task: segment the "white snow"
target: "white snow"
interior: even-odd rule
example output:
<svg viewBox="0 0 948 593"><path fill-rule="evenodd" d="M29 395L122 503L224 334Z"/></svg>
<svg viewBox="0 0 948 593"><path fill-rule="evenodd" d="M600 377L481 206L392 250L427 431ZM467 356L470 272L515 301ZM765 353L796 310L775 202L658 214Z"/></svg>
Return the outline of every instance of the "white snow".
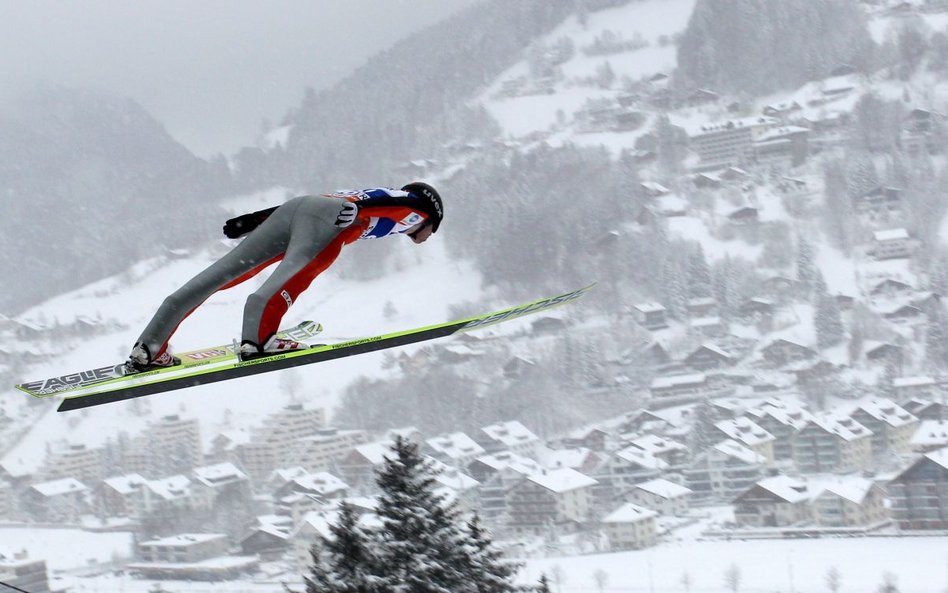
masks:
<svg viewBox="0 0 948 593"><path fill-rule="evenodd" d="M25 549L30 560L46 560L48 568L52 570L61 570L86 567L92 565L111 562L113 557L128 559L132 558L133 534L124 532L94 533L78 529L52 528L32 525L28 527L0 527L0 547L15 552Z"/></svg>

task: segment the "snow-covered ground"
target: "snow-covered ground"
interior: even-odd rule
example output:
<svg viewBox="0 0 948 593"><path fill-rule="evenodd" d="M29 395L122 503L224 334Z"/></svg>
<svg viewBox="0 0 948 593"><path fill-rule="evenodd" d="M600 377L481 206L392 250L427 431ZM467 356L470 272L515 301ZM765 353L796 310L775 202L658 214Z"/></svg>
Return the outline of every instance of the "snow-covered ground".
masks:
<svg viewBox="0 0 948 593"><path fill-rule="evenodd" d="M133 547L133 533L123 532L94 533L77 529L59 528L31 527L0 527L0 553L6 552L11 555L25 551L30 559L45 559L49 570L69 570L107 563L117 559L128 559L132 557Z"/></svg>

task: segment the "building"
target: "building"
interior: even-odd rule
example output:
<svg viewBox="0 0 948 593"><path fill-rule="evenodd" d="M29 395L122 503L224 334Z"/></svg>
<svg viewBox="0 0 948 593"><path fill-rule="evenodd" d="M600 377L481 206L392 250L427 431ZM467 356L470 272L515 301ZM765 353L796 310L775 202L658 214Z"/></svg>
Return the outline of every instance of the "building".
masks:
<svg viewBox="0 0 948 593"><path fill-rule="evenodd" d="M127 471L151 477L156 476L165 476L177 473L187 472L194 468L203 465L203 448L201 439L199 422L196 418L186 419L176 415L167 415L156 422L148 425L141 435L135 438L125 454Z"/></svg>
<svg viewBox="0 0 948 593"><path fill-rule="evenodd" d="M268 416L261 425L253 430L249 442L241 446L239 454L243 467L254 482L263 482L274 468L296 465L295 458L306 456L306 446L301 450L297 448L298 441L307 437L319 436L321 429L325 427L325 411L320 408L307 408L300 404L290 404L279 412Z"/></svg>
<svg viewBox="0 0 948 593"><path fill-rule="evenodd" d="M808 142L810 129L799 126L786 125L767 130L759 134L755 140L753 146L754 161L758 166L787 168L799 166L806 161L808 154Z"/></svg>
<svg viewBox="0 0 948 593"><path fill-rule="evenodd" d="M756 409L749 410L747 414L756 424L775 437L772 445L775 461L795 464L795 444L798 433L813 417L808 411L798 407L790 407L782 405L765 405Z"/></svg>
<svg viewBox="0 0 948 593"><path fill-rule="evenodd" d="M692 491L688 488L665 479L659 478L637 484L623 497L624 499L667 516L682 516L687 514L690 505L689 501Z"/></svg>
<svg viewBox="0 0 948 593"><path fill-rule="evenodd" d="M0 581L12 589L14 586L18 590L27 591L31 593L50 593L51 589L49 585L47 568L45 560L31 560L25 551L19 552L6 552L0 549Z"/></svg>
<svg viewBox="0 0 948 593"><path fill-rule="evenodd" d="M215 495L212 490L198 485L186 476L180 474L157 480L149 480L142 487L142 513L159 521L163 518L171 519L183 512L194 511L207 511L213 507Z"/></svg>
<svg viewBox="0 0 948 593"><path fill-rule="evenodd" d="M732 366L737 362L737 358L721 348L713 344L707 343L700 346L685 357L682 363L693 369L700 371Z"/></svg>
<svg viewBox="0 0 948 593"><path fill-rule="evenodd" d="M761 356L768 362L777 367L780 367L792 363L811 359L817 356L817 352L806 346L794 341L783 338L777 338L761 349Z"/></svg>
<svg viewBox="0 0 948 593"><path fill-rule="evenodd" d="M926 453L940 449L944 447L948 447L948 419L943 420L924 420L920 422L910 442L912 450L917 453Z"/></svg>
<svg viewBox="0 0 948 593"><path fill-rule="evenodd" d="M637 323L646 329L651 330L663 329L668 327L667 316L667 310L662 304L649 302L651 303L640 303L633 306L632 311Z"/></svg>
<svg viewBox="0 0 948 593"><path fill-rule="evenodd" d="M449 465L460 468L465 468L479 457L485 454L486 450L469 436L462 432L441 435L425 441L424 452Z"/></svg>
<svg viewBox="0 0 948 593"><path fill-rule="evenodd" d="M701 373L693 373L692 374L661 376L654 378L650 384L649 389L651 396L657 399L679 400L695 401L712 390L705 374Z"/></svg>
<svg viewBox="0 0 948 593"><path fill-rule="evenodd" d="M797 434L794 449L796 465L801 472L810 473L824 473L860 471L869 466L872 459L871 438L873 433L850 417L828 416L811 418Z"/></svg>
<svg viewBox="0 0 948 593"><path fill-rule="evenodd" d="M507 523L508 518L508 505L507 492L515 484L521 481L526 476L540 473L545 469L534 460L507 452L497 452L499 453L481 456L466 468L471 477L479 483L478 501L481 516L487 521L493 524Z"/></svg>
<svg viewBox="0 0 948 593"><path fill-rule="evenodd" d="M704 502L715 501L731 501L763 477L766 470L766 458L731 439L727 439L696 455L694 459L683 472L687 487L693 491L692 500Z"/></svg>
<svg viewBox="0 0 948 593"><path fill-rule="evenodd" d="M755 143L769 130L779 124L778 119L762 116L753 118L735 119L702 126L697 132L690 135L690 146L699 156L702 170L741 165L755 161Z"/></svg>
<svg viewBox="0 0 948 593"><path fill-rule="evenodd" d="M874 231L871 248L871 254L876 260L880 260L900 258L906 258L910 256L912 251L912 245L910 236L907 230L903 228L895 228L886 230Z"/></svg>
<svg viewBox="0 0 948 593"><path fill-rule="evenodd" d="M872 434L871 441L873 453L877 455L889 452L897 454L908 454L911 450L911 441L918 426L918 419L890 400L885 398L864 403L850 414L853 419L870 430Z"/></svg>
<svg viewBox="0 0 948 593"><path fill-rule="evenodd" d="M481 428L476 438L480 445L488 452L509 451L515 454L535 459L539 456L543 444L539 437L518 421L508 421L506 422L499 422Z"/></svg>
<svg viewBox="0 0 948 593"><path fill-rule="evenodd" d="M858 215L867 223L884 223L901 219L903 212L901 190L891 187L879 186L861 195L853 198L853 206Z"/></svg>
<svg viewBox="0 0 948 593"><path fill-rule="evenodd" d="M507 503L510 520L508 526L519 533L539 533L551 525L570 531L589 520L593 501L593 487L598 483L595 479L568 468L554 470L545 470L528 476L511 487L507 494Z"/></svg>
<svg viewBox="0 0 948 593"><path fill-rule="evenodd" d="M300 465L310 471L323 471L332 468L335 463L346 456L355 447L368 441L366 432L361 430L342 430L332 427L316 427L314 434L297 439L289 458L292 463Z"/></svg>
<svg viewBox="0 0 948 593"><path fill-rule="evenodd" d="M26 506L31 516L38 521L56 523L73 523L78 521L80 516L90 511L90 489L74 478L65 478L57 480L35 484L26 492Z"/></svg>
<svg viewBox="0 0 948 593"><path fill-rule="evenodd" d="M47 456L41 473L48 480L67 478L73 478L90 483L95 483L104 477L105 466L102 448L90 448L83 444L71 444L51 450Z"/></svg>
<svg viewBox="0 0 948 593"><path fill-rule="evenodd" d="M337 466L343 480L355 490L374 490L376 472L385 462L386 456L392 453L393 442L387 440L359 445L354 448L342 459L338 462Z"/></svg>
<svg viewBox="0 0 948 593"><path fill-rule="evenodd" d="M891 501L893 518L902 530L948 530L948 448L943 448L926 454L904 470L888 484L888 495Z"/></svg>
<svg viewBox="0 0 948 593"><path fill-rule="evenodd" d="M820 493L813 500L818 523L825 527L872 527L887 523L890 519L889 511L886 507L886 494L882 486L868 479L855 476L836 476L819 482Z"/></svg>
<svg viewBox="0 0 948 593"><path fill-rule="evenodd" d="M777 476L761 480L734 499L735 518L738 523L745 526L764 527L797 526L814 522L815 514L811 501L815 496L806 481L786 476Z"/></svg>
<svg viewBox="0 0 948 593"><path fill-rule="evenodd" d="M625 503L602 519L603 527L611 550L635 550L650 547L655 544L657 538L656 523L657 512L632 503Z"/></svg>
<svg viewBox="0 0 948 593"><path fill-rule="evenodd" d="M773 465L775 461L774 444L776 438L771 434L746 417L739 417L715 422L716 429L725 436L739 443L766 458L768 465Z"/></svg>
<svg viewBox="0 0 948 593"><path fill-rule="evenodd" d="M138 554L142 561L127 565L127 569L146 578L161 579L213 581L238 578L242 575L255 571L259 563L258 557L228 556L229 542L226 534L202 533L176 535L138 543Z"/></svg>
<svg viewBox="0 0 948 593"><path fill-rule="evenodd" d="M100 508L108 516L139 518L144 517L144 500L143 487L148 481L139 474L128 474L105 479L101 482L97 492Z"/></svg>

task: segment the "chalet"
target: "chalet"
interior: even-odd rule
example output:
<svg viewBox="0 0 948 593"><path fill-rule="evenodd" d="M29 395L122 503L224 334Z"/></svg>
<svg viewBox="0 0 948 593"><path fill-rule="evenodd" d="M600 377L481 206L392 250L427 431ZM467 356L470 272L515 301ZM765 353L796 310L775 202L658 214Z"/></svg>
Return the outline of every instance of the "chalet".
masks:
<svg viewBox="0 0 948 593"><path fill-rule="evenodd" d="M816 473L858 471L868 466L871 460L871 432L852 418L828 415L821 417L813 417L798 431L794 444L796 467L803 472Z"/></svg>
<svg viewBox="0 0 948 593"><path fill-rule="evenodd" d="M923 317L923 311L917 306L907 303L900 303L896 302L877 305L875 308L884 318L894 322L906 322Z"/></svg>
<svg viewBox="0 0 948 593"><path fill-rule="evenodd" d="M734 210L727 215L728 220L734 224L743 225L756 224L759 220L759 212L758 208L751 206L743 206Z"/></svg>
<svg viewBox="0 0 948 593"><path fill-rule="evenodd" d="M640 182L640 186L647 196L653 198L668 195L671 193L670 189L659 183L651 181Z"/></svg>
<svg viewBox="0 0 948 593"><path fill-rule="evenodd" d="M689 454L688 447L674 440L659 435L647 434L631 440L631 445L665 462L672 468L679 467L684 464Z"/></svg>
<svg viewBox="0 0 948 593"><path fill-rule="evenodd" d="M594 427L588 427L575 430L562 440L564 446L571 448L584 448L596 452L604 452L610 437L608 432L600 428Z"/></svg>
<svg viewBox="0 0 948 593"><path fill-rule="evenodd" d="M757 320L772 317L775 311L775 306L774 302L768 299L760 297L753 297L744 302L739 309L739 314L743 319Z"/></svg>
<svg viewBox="0 0 948 593"><path fill-rule="evenodd" d="M912 252L912 245L911 238L907 230L903 228L895 228L893 229L874 231L870 251L873 257L877 260L881 260L902 258L906 258L910 256Z"/></svg>
<svg viewBox="0 0 948 593"><path fill-rule="evenodd" d="M683 472L687 487L693 491L692 500L705 502L716 501L724 502L733 500L737 495L746 490L764 476L766 469L766 458L731 439L720 442L695 456L693 460Z"/></svg>
<svg viewBox="0 0 948 593"><path fill-rule="evenodd" d="M726 332L726 325L720 316L710 316L708 317L694 317L689 320L689 329L696 334L709 338L720 337Z"/></svg>
<svg viewBox="0 0 948 593"><path fill-rule="evenodd" d="M247 556L257 556L266 561L273 561L280 560L291 547L290 537L293 530L293 524L289 517L277 516L258 517L258 524L250 528L248 533L239 542L241 554Z"/></svg>
<svg viewBox="0 0 948 593"><path fill-rule="evenodd" d="M908 454L911 450L911 440L916 431L919 422L917 418L900 407L890 400L884 398L864 403L854 410L851 416L855 421L864 426L872 433L871 442L873 453L877 455L883 453Z"/></svg>
<svg viewBox="0 0 948 593"><path fill-rule="evenodd" d="M902 361L902 350L900 346L888 342L866 341L863 347L864 354L867 360L879 363L883 363L889 361L897 365Z"/></svg>
<svg viewBox="0 0 948 593"><path fill-rule="evenodd" d="M901 190L891 187L879 186L853 199L853 209L866 221L871 222L878 221L882 222L894 220L903 213Z"/></svg>
<svg viewBox="0 0 948 593"><path fill-rule="evenodd" d="M722 184L722 180L719 176L712 173L703 172L695 174L692 178L692 181L697 189L714 189L719 188Z"/></svg>
<svg viewBox="0 0 948 593"><path fill-rule="evenodd" d="M306 472L294 477L274 492L274 496L279 499L296 494L311 495L321 500L344 498L349 494L349 486L342 480L334 475L327 472L310 473Z"/></svg>
<svg viewBox="0 0 948 593"><path fill-rule="evenodd" d="M632 311L639 325L649 330L654 330L668 327L667 318L667 310L663 305L656 303L641 303L633 306Z"/></svg>
<svg viewBox="0 0 948 593"><path fill-rule="evenodd" d="M629 446L618 451L609 459L606 467L608 480L613 488L618 492L627 490L638 483L656 478L668 469L669 464L648 451L633 446Z"/></svg>
<svg viewBox="0 0 948 593"><path fill-rule="evenodd" d="M656 543L656 518L659 514L647 508L631 503L625 503L602 519L603 527L611 550L635 550L650 547Z"/></svg>
<svg viewBox="0 0 948 593"><path fill-rule="evenodd" d="M578 526L589 520L592 507L592 489L597 484L597 480L571 469L565 468L557 470L544 470L540 473L531 475L512 486L507 494L507 503L510 520L508 525L518 533L540 533L551 525L571 530L573 526Z"/></svg>
<svg viewBox="0 0 948 593"><path fill-rule="evenodd" d="M775 459L774 448L775 437L746 417L741 417L722 420L715 423L715 427L722 435L737 442L764 457L768 464L773 464Z"/></svg>
<svg viewBox="0 0 948 593"><path fill-rule="evenodd" d="M916 399L912 399L904 403L902 407L907 411L921 420L948 420L948 405L942 402L934 401L928 401Z"/></svg>
<svg viewBox="0 0 948 593"><path fill-rule="evenodd" d="M686 305L687 314L691 317L704 317L711 316L717 313L717 303L713 297L699 297L690 299Z"/></svg>
<svg viewBox="0 0 948 593"><path fill-rule="evenodd" d="M874 297L894 297L902 294L911 292L914 288L910 285L894 278L886 278L871 286L869 290L870 295Z"/></svg>
<svg viewBox="0 0 948 593"><path fill-rule="evenodd" d="M805 481L781 475L760 480L734 500L735 519L740 525L759 527L774 527L802 525L812 523L815 518L812 503L814 493Z"/></svg>
<svg viewBox="0 0 948 593"><path fill-rule="evenodd" d="M904 470L889 483L887 488L892 507L893 518L902 530L948 530L948 448L943 448L926 454Z"/></svg>
<svg viewBox="0 0 948 593"><path fill-rule="evenodd" d="M720 95L713 91L705 89L697 89L685 98L685 102L689 107L694 107L716 103L720 100Z"/></svg>
<svg viewBox="0 0 948 593"><path fill-rule="evenodd" d="M651 382L649 389L652 397L659 399L688 398L697 398L708 392L710 388L707 378L704 374L698 373L697 374L677 375L658 377Z"/></svg>
<svg viewBox="0 0 948 593"><path fill-rule="evenodd" d="M689 511L689 499L692 491L685 487L665 479L659 478L637 484L620 498L656 511L662 515L671 516L684 516Z"/></svg>
<svg viewBox="0 0 948 593"><path fill-rule="evenodd" d="M689 367L701 371L718 368L732 366L737 363L737 358L733 356L729 353L713 344L703 344L686 356L682 363Z"/></svg>
<svg viewBox="0 0 948 593"><path fill-rule="evenodd" d="M374 483L376 470L385 463L386 455L391 454L393 442L388 440L358 445L343 458L338 463L338 469L344 482L355 488L370 486Z"/></svg>
<svg viewBox="0 0 948 593"><path fill-rule="evenodd" d="M147 480L138 473L104 479L97 490L99 502L103 511L109 516L137 518L143 516L143 494L142 489Z"/></svg>
<svg viewBox="0 0 948 593"><path fill-rule="evenodd" d="M792 362L810 359L816 357L817 353L812 349L797 342L783 338L777 338L761 349L761 355L765 360L773 365L778 367L786 365Z"/></svg>

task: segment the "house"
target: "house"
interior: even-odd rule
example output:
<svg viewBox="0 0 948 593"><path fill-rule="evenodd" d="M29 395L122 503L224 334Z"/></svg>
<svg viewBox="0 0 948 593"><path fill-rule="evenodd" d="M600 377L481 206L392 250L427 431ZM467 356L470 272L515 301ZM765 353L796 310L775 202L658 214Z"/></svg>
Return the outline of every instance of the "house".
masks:
<svg viewBox="0 0 948 593"><path fill-rule="evenodd" d="M668 463L649 452L634 446L629 446L615 452L603 467L604 475L592 474L601 482L606 482L616 492L627 491L636 484L656 478L663 474L669 467Z"/></svg>
<svg viewBox="0 0 948 593"><path fill-rule="evenodd" d="M665 516L684 516L689 511L689 501L692 491L686 487L662 478L658 478L637 484L620 498L655 511Z"/></svg>
<svg viewBox="0 0 948 593"><path fill-rule="evenodd" d="M775 460L774 447L775 437L746 417L739 417L715 422L715 427L724 436L737 442L763 456L769 465L773 464Z"/></svg>
<svg viewBox="0 0 948 593"><path fill-rule="evenodd" d="M893 518L902 530L948 530L948 448L943 448L926 454L896 476L887 486L888 494L892 507Z"/></svg>
<svg viewBox="0 0 948 593"><path fill-rule="evenodd" d="M691 318L689 321L689 328L694 333L708 338L712 338L722 336L726 331L726 325L720 316L708 316L710 317Z"/></svg>
<svg viewBox="0 0 948 593"><path fill-rule="evenodd" d="M872 432L871 441L873 453L877 455L889 452L897 454L908 454L911 450L911 440L916 431L919 422L917 418L900 407L889 399L883 398L870 401L862 404L852 412L851 416L855 421L864 426Z"/></svg>
<svg viewBox="0 0 948 593"><path fill-rule="evenodd" d="M817 353L812 349L797 342L784 338L777 338L772 341L760 351L763 358L768 362L777 367L781 367L790 363L810 359L816 357Z"/></svg>
<svg viewBox="0 0 948 593"><path fill-rule="evenodd" d="M18 552L9 552L0 548L0 580L10 589L14 591L28 591L32 593L51 593L46 562L41 559L31 559L25 550Z"/></svg>
<svg viewBox="0 0 948 593"><path fill-rule="evenodd" d="M146 481L142 488L142 508L145 515L153 517L157 520L170 519L178 515L183 511L204 510L210 510L214 504L214 492L210 489L200 486L186 476L180 474L161 479Z"/></svg>
<svg viewBox="0 0 948 593"><path fill-rule="evenodd" d="M710 343L704 343L685 357L682 362L689 367L701 371L732 366L738 362L737 358L718 346Z"/></svg>
<svg viewBox="0 0 948 593"><path fill-rule="evenodd" d="M814 509L819 525L826 527L871 527L886 523L891 518L886 503L886 493L882 486L871 480L856 476L834 476L820 479L817 483L818 494L813 501Z"/></svg>
<svg viewBox="0 0 948 593"><path fill-rule="evenodd" d="M242 576L256 571L260 560L255 556L228 556L229 540L225 534L201 533L186 533L142 542L138 544L138 553L142 561L128 564L126 568L148 579L163 579L209 581L236 579Z"/></svg>
<svg viewBox="0 0 948 593"><path fill-rule="evenodd" d="M97 490L98 501L101 509L108 516L139 518L143 516L144 496L142 489L147 480L137 473L104 479Z"/></svg>
<svg viewBox="0 0 948 593"><path fill-rule="evenodd" d="M797 434L794 445L794 450L796 465L800 471L810 473L858 471L868 466L872 458L871 440L872 434L868 429L849 417L829 415L810 418Z"/></svg>
<svg viewBox="0 0 948 593"><path fill-rule="evenodd" d="M914 398L902 404L904 409L921 420L939 420L944 419L948 420L948 404L938 401L928 401Z"/></svg>
<svg viewBox="0 0 948 593"><path fill-rule="evenodd" d="M686 305L686 310L689 317L704 317L713 316L717 311L717 301L712 297L699 297L695 298L689 299Z"/></svg>
<svg viewBox="0 0 948 593"><path fill-rule="evenodd" d="M649 389L651 396L657 399L665 399L680 398L697 399L709 391L710 387L706 375L702 373L692 373L694 374L663 376L657 377L650 383Z"/></svg>
<svg viewBox="0 0 948 593"><path fill-rule="evenodd" d="M507 494L507 502L509 517L508 526L518 533L540 533L550 525L559 526L571 532L573 526L582 524L589 520L593 499L592 490L598 481L568 467L556 470L544 470L539 473L527 476L511 487Z"/></svg>
<svg viewBox="0 0 948 593"><path fill-rule="evenodd" d="M302 494L311 495L321 500L338 499L348 496L350 488L345 482L331 473L325 472L308 473L304 472L293 477L274 492L274 496L278 499L295 494Z"/></svg>
<svg viewBox="0 0 948 593"><path fill-rule="evenodd" d="M811 523L816 519L811 500L815 497L806 481L781 475L760 480L733 501L735 518L740 525L758 527L776 527L802 525Z"/></svg>
<svg viewBox="0 0 948 593"><path fill-rule="evenodd" d="M775 304L771 300L760 297L753 297L744 302L739 309L739 314L742 318L755 321L765 318L771 318L775 311Z"/></svg>
<svg viewBox="0 0 948 593"><path fill-rule="evenodd" d="M90 489L74 478L65 478L32 485L26 493L26 506L31 517L38 522L65 523L78 522L79 516L90 511L89 501Z"/></svg>
<svg viewBox="0 0 948 593"><path fill-rule="evenodd" d="M656 543L656 518L659 514L647 508L631 503L626 503L602 518L603 527L611 550L635 550L650 547Z"/></svg>
<svg viewBox="0 0 948 593"><path fill-rule="evenodd" d="M866 222L871 223L877 221L881 222L894 221L903 214L901 190L891 187L879 186L859 196L853 197L853 206L858 215Z"/></svg>
<svg viewBox="0 0 948 593"><path fill-rule="evenodd" d="M656 303L640 303L633 306L632 311L637 323L647 330L655 330L668 327L667 318L667 310L663 305Z"/></svg>
<svg viewBox="0 0 948 593"><path fill-rule="evenodd" d="M449 465L460 468L465 467L486 453L485 449L470 437L462 432L449 433L426 440L423 452Z"/></svg>
<svg viewBox="0 0 948 593"><path fill-rule="evenodd" d="M374 485L376 470L382 466L386 459L386 455L390 455L392 451L393 441L387 440L358 445L338 462L338 469L343 480L355 489L370 488Z"/></svg>
<svg viewBox="0 0 948 593"><path fill-rule="evenodd" d="M239 542L241 554L248 556L257 556L266 561L272 561L279 560L291 547L290 537L293 530L293 523L288 516L271 515L257 518L257 524L249 529L248 533Z"/></svg>
<svg viewBox="0 0 948 593"><path fill-rule="evenodd" d="M757 223L759 220L759 210L755 207L745 205L730 212L727 217L730 222L739 225L748 225Z"/></svg>
<svg viewBox="0 0 948 593"><path fill-rule="evenodd" d="M873 234L872 244L870 248L871 255L877 260L882 260L900 258L906 258L910 256L912 252L912 247L911 238L907 230L903 228L896 228L892 229L875 231Z"/></svg>
<svg viewBox="0 0 948 593"><path fill-rule="evenodd" d="M892 298L912 291L913 287L905 282L892 278L887 278L876 283L870 287L869 292L872 297L885 297Z"/></svg>
<svg viewBox="0 0 948 593"><path fill-rule="evenodd" d="M543 444L539 437L518 421L508 421L495 423L488 426L482 427L475 438L482 447L488 452L509 451L515 454L535 459L539 454Z"/></svg>
<svg viewBox="0 0 948 593"><path fill-rule="evenodd" d="M924 420L920 421L910 442L912 450L917 453L926 453L940 449L948 446L948 417L943 420Z"/></svg>
<svg viewBox="0 0 948 593"><path fill-rule="evenodd" d="M882 342L867 340L863 346L863 351L867 360L879 363L884 363L889 360L895 365L899 366L902 359L902 349L898 345L886 342Z"/></svg>
<svg viewBox="0 0 948 593"><path fill-rule="evenodd" d="M671 468L681 467L686 461L689 455L688 447L683 444L669 438L658 435L648 434L636 438L631 441L631 446L635 447L665 462Z"/></svg>
<svg viewBox="0 0 948 593"><path fill-rule="evenodd" d="M508 504L507 493L513 484L517 483L526 476L542 472L543 468L534 460L505 451L480 457L467 467L467 473L480 484L478 493L479 497L480 514L487 522L495 522L506 516L508 511Z"/></svg>
<svg viewBox="0 0 948 593"><path fill-rule="evenodd" d="M692 490L692 501L708 502L712 501L729 502L763 477L766 470L766 458L731 439L727 439L694 456L693 461L685 468L683 473L687 487Z"/></svg>

